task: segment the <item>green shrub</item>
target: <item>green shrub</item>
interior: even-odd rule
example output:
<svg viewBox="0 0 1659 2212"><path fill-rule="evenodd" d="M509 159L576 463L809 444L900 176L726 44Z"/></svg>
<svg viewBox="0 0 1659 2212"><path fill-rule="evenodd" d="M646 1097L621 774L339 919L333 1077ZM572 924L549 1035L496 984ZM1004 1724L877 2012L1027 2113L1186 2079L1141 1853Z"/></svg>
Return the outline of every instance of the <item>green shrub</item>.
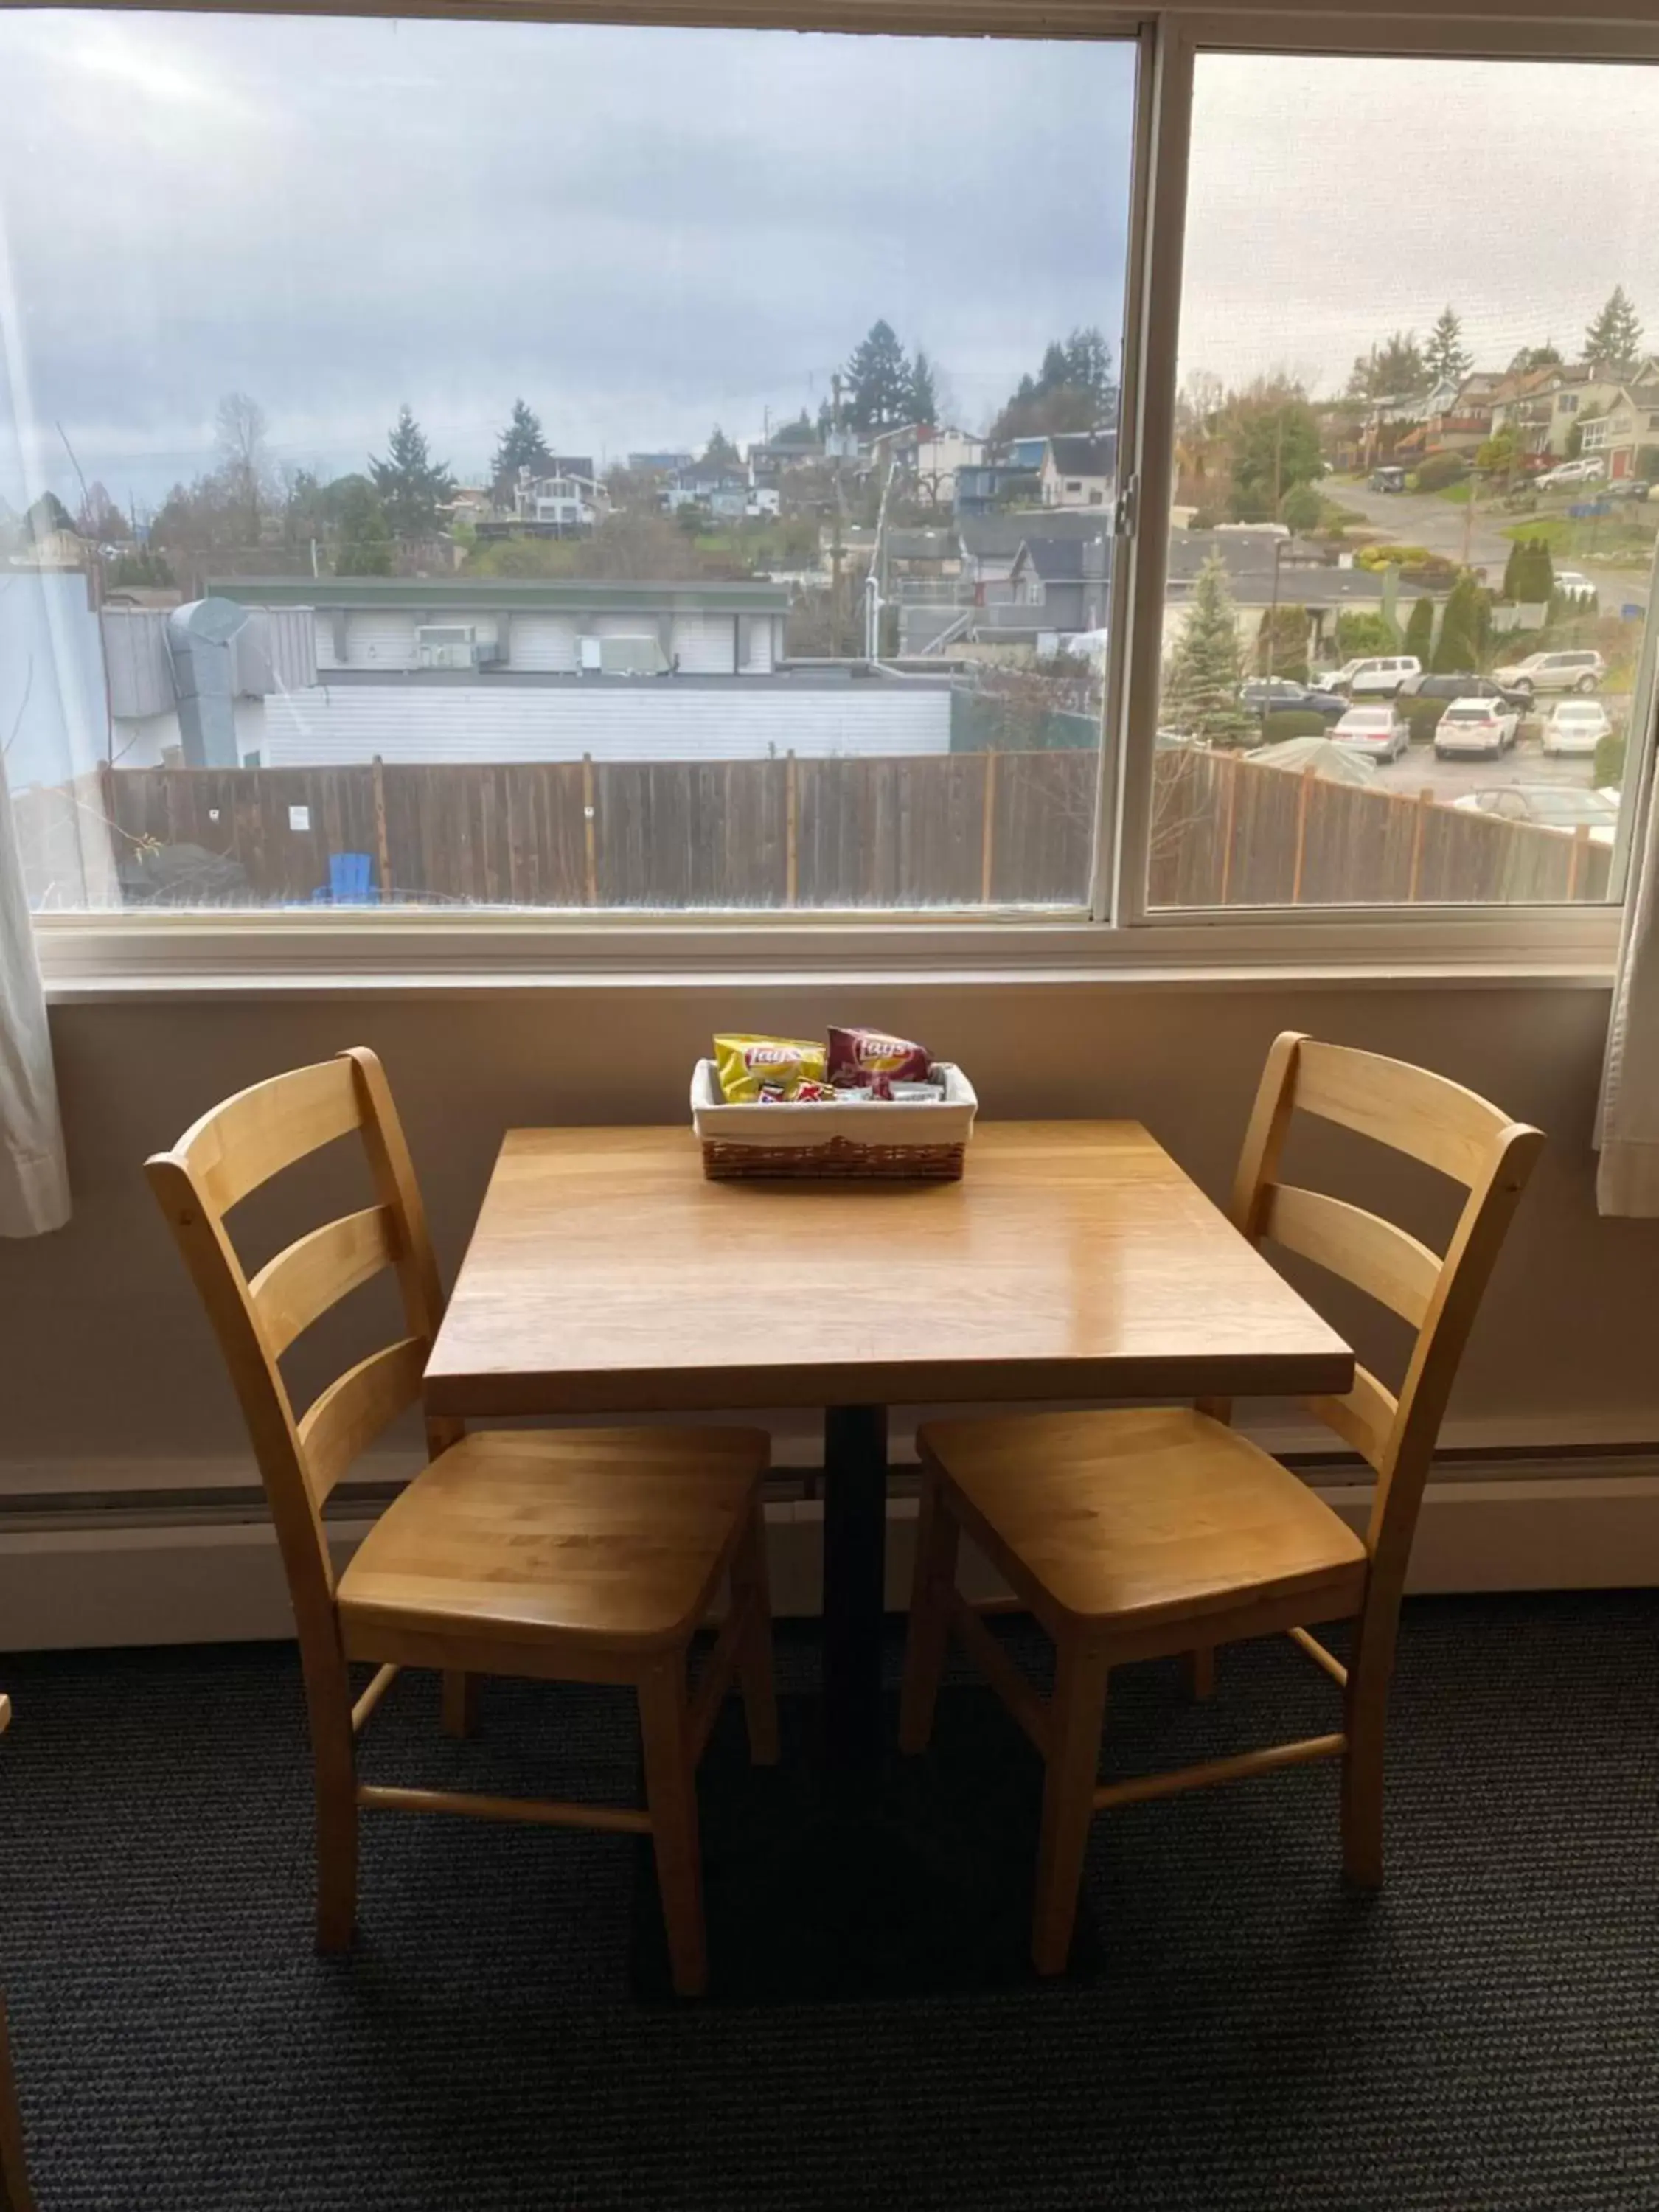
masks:
<svg viewBox="0 0 1659 2212"><path fill-rule="evenodd" d="M1335 656L1338 662L1354 658L1393 653L1398 647L1398 632L1383 615L1367 612L1345 611L1337 615Z"/></svg>
<svg viewBox="0 0 1659 2212"><path fill-rule="evenodd" d="M1403 651L1417 658L1424 667L1428 667L1431 653L1434 628L1434 609L1432 600L1425 595L1415 602L1406 625L1403 641Z"/></svg>
<svg viewBox="0 0 1659 2212"><path fill-rule="evenodd" d="M1636 456L1635 471L1638 478L1649 481L1659 479L1659 446L1644 445L1638 447Z"/></svg>
<svg viewBox="0 0 1659 2212"><path fill-rule="evenodd" d="M1364 547L1356 556L1356 565L1375 571L1394 564L1403 568L1421 566L1430 563L1435 557L1426 547L1414 544L1378 544Z"/></svg>
<svg viewBox="0 0 1659 2212"><path fill-rule="evenodd" d="M1593 781L1595 787L1620 787L1623 781L1627 747L1627 732L1621 728L1610 731L1598 741L1593 763Z"/></svg>
<svg viewBox="0 0 1659 2212"><path fill-rule="evenodd" d="M1304 708L1276 709L1264 718L1261 731L1261 743L1268 745L1298 737L1323 734L1327 726L1323 716L1313 710Z"/></svg>
<svg viewBox="0 0 1659 2212"><path fill-rule="evenodd" d="M1506 562L1502 594L1508 600L1528 605L1549 605L1555 594L1553 558L1549 544L1543 537L1535 536L1516 540Z"/></svg>
<svg viewBox="0 0 1659 2212"><path fill-rule="evenodd" d="M1424 492L1437 493L1463 481L1468 474L1467 459L1461 454L1451 452L1434 453L1426 458L1417 472L1418 488Z"/></svg>
<svg viewBox="0 0 1659 2212"><path fill-rule="evenodd" d="M1407 702L1406 711L1410 742L1414 744L1431 744L1437 727L1449 702L1437 698L1413 698Z"/></svg>
<svg viewBox="0 0 1659 2212"><path fill-rule="evenodd" d="M1432 659L1435 672L1455 673L1473 669L1479 665L1480 590L1471 576L1465 575L1452 590L1443 610L1438 641Z"/></svg>

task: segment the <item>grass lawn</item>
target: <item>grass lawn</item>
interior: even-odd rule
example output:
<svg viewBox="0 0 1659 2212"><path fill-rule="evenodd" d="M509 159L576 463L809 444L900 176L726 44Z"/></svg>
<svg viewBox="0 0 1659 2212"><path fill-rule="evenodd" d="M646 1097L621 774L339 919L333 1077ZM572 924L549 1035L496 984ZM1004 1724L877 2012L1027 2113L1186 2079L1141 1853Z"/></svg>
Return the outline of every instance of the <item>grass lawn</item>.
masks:
<svg viewBox="0 0 1659 2212"><path fill-rule="evenodd" d="M1503 529L1502 534L1513 541L1543 540L1554 557L1584 558L1593 555L1613 558L1627 552L1644 562L1652 550L1659 524L1659 511L1650 515L1644 507L1632 514L1619 514L1580 520L1561 514L1530 517Z"/></svg>

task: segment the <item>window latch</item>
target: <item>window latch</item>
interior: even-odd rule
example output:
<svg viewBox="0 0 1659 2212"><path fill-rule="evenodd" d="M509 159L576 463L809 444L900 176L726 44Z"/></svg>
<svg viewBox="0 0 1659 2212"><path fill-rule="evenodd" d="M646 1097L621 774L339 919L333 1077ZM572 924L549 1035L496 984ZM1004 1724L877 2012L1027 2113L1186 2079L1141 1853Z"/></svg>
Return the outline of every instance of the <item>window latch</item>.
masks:
<svg viewBox="0 0 1659 2212"><path fill-rule="evenodd" d="M1114 526L1115 534L1121 538L1132 538L1135 534L1136 528L1139 479L1138 474L1133 474L1124 481L1115 503Z"/></svg>

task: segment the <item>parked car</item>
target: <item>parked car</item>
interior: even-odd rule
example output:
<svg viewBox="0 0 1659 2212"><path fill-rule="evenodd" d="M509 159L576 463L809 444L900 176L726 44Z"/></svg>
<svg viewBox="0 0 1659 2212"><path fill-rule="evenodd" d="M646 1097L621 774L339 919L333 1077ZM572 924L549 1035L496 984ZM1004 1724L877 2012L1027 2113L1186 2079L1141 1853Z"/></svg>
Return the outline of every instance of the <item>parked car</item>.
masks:
<svg viewBox="0 0 1659 2212"><path fill-rule="evenodd" d="M1348 702L1334 693L1305 685L1290 679L1256 679L1249 680L1241 687L1240 701L1249 711L1264 718L1268 713L1289 711L1316 712L1328 722L1340 718Z"/></svg>
<svg viewBox="0 0 1659 2212"><path fill-rule="evenodd" d="M1546 489L1561 488L1598 481L1606 475L1606 462L1599 458L1584 458L1562 463L1543 472L1534 480L1537 488Z"/></svg>
<svg viewBox="0 0 1659 2212"><path fill-rule="evenodd" d="M1535 653L1517 664L1500 667L1494 672L1497 683L1529 696L1540 691L1576 691L1587 694L1595 691L1606 677L1606 663L1598 651L1581 650Z"/></svg>
<svg viewBox="0 0 1659 2212"><path fill-rule="evenodd" d="M1440 759L1457 754L1503 754L1515 743L1520 718L1517 711L1499 701L1473 697L1455 699L1445 709L1434 732L1434 752Z"/></svg>
<svg viewBox="0 0 1659 2212"><path fill-rule="evenodd" d="M1592 580L1578 571L1562 570L1555 573L1554 584L1555 591L1570 599L1595 599L1597 587Z"/></svg>
<svg viewBox="0 0 1659 2212"><path fill-rule="evenodd" d="M1571 834L1585 827L1592 842L1610 847L1613 842L1618 819L1618 805L1600 792L1556 786L1512 786L1474 791L1453 800L1455 809L1484 813Z"/></svg>
<svg viewBox="0 0 1659 2212"><path fill-rule="evenodd" d="M1407 680L1421 675L1421 663L1413 656L1396 656L1352 659L1338 670L1315 676L1316 686L1357 699L1393 697Z"/></svg>
<svg viewBox="0 0 1659 2212"><path fill-rule="evenodd" d="M1546 756L1594 755L1600 740L1611 734L1613 724L1605 707L1595 699L1574 697L1560 700L1543 720L1541 750Z"/></svg>
<svg viewBox="0 0 1659 2212"><path fill-rule="evenodd" d="M1382 466L1373 469L1369 480L1370 489L1380 492L1391 493L1403 493L1407 487L1407 471L1403 467L1391 466Z"/></svg>
<svg viewBox="0 0 1659 2212"><path fill-rule="evenodd" d="M1330 732L1332 741L1373 759L1395 760L1405 752L1408 741L1408 726L1393 705L1351 706Z"/></svg>
<svg viewBox="0 0 1659 2212"><path fill-rule="evenodd" d="M1400 695L1402 701L1409 699L1441 700L1449 702L1455 700L1496 700L1524 713L1531 703L1531 692L1499 684L1492 678L1472 672L1424 674L1402 684Z"/></svg>
<svg viewBox="0 0 1659 2212"><path fill-rule="evenodd" d="M1607 496L1622 500L1641 501L1648 500L1657 487L1648 479L1635 477L1625 477L1614 481L1607 486Z"/></svg>

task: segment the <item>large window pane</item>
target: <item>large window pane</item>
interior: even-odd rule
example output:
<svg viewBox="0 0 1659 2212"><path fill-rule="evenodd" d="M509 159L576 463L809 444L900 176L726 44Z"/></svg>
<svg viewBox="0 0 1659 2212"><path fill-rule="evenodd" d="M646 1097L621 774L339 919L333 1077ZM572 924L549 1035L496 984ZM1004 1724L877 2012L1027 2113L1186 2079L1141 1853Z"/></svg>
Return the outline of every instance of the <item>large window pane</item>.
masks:
<svg viewBox="0 0 1659 2212"><path fill-rule="evenodd" d="M35 905L517 904L563 909L1080 908L1091 896L1116 481L1116 410L1136 58L1133 44L858 38L716 30L1 11L0 731Z"/></svg>
<svg viewBox="0 0 1659 2212"><path fill-rule="evenodd" d="M1180 352L1179 420L1149 891L1152 906L1602 901L1609 893L1659 508L1659 265L1650 213L1659 136L1659 73L1640 66L1204 54L1197 64Z"/></svg>

